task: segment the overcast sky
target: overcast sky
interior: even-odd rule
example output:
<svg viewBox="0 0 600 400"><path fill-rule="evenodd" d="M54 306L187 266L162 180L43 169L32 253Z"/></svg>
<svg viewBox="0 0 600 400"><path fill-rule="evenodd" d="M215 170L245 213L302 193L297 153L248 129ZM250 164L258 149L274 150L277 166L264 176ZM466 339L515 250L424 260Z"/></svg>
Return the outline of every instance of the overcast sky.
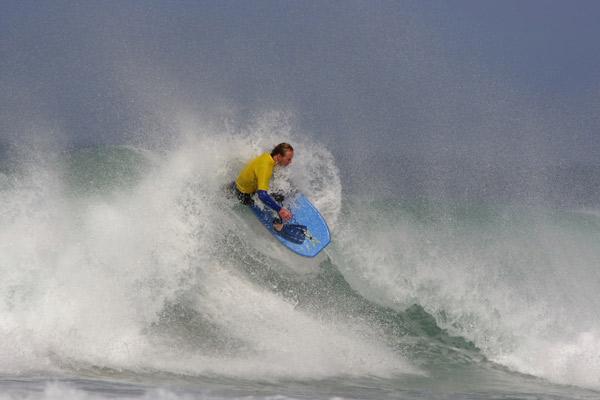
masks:
<svg viewBox="0 0 600 400"><path fill-rule="evenodd" d="M320 140L349 165L374 157L383 159L470 160L480 164L515 165L552 165L577 162L599 164L600 48L600 2L594 1L458 1L363 1L307 2L271 1L97 1L49 2L5 1L0 2L0 141L31 139L68 144L128 143L139 128L158 115L177 114L178 109L207 114L226 106L241 120L274 108L294 113L298 129Z"/></svg>

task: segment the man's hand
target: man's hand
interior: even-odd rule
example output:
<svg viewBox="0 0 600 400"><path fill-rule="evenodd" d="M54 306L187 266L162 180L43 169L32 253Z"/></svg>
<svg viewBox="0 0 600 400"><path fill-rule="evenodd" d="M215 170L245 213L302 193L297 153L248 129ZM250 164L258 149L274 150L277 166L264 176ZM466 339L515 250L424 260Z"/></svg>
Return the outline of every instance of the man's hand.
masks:
<svg viewBox="0 0 600 400"><path fill-rule="evenodd" d="M283 220L283 221L287 221L291 219L292 217L292 213L288 210L285 208L281 208L278 213L279 215Z"/></svg>

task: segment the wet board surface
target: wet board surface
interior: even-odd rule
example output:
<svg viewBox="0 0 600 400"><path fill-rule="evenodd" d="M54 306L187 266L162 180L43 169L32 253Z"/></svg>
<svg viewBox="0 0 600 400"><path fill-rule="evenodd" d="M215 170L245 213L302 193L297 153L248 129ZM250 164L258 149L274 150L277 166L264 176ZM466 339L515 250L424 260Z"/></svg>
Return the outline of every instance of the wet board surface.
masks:
<svg viewBox="0 0 600 400"><path fill-rule="evenodd" d="M295 253L307 257L314 257L330 243L330 233L326 222L314 205L302 194L297 194L291 201L284 201L284 207L288 208L293 214L292 220L287 222L289 224L294 224L306 226L306 232L304 240L299 244L287 239L277 232L273 227L274 211L268 208L257 205L251 206L253 212L269 232L282 244Z"/></svg>

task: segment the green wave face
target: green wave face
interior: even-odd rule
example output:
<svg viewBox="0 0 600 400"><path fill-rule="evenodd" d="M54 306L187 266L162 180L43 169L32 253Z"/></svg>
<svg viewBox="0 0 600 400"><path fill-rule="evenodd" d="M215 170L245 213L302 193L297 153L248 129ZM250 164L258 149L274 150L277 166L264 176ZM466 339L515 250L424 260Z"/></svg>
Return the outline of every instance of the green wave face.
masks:
<svg viewBox="0 0 600 400"><path fill-rule="evenodd" d="M106 146L81 149L69 152L65 156L63 167L65 181L72 192L83 195L99 194L132 188L148 170L152 163L140 152L132 148L117 146Z"/></svg>

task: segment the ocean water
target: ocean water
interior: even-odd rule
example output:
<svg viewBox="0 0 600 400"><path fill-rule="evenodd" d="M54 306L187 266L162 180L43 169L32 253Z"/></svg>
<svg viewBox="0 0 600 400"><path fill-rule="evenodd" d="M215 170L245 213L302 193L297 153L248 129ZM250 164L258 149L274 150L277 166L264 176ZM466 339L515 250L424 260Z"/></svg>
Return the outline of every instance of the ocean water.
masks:
<svg viewBox="0 0 600 400"><path fill-rule="evenodd" d="M600 215L596 209L449 201L356 194L344 186L334 156L323 144L304 136L255 129L251 132L190 136L185 142L162 150L122 146L80 148L3 162L0 177L0 399L234 399L600 399L600 272ZM303 259L288 252L259 227L248 211L223 195L222 185L234 178L244 161L282 139L294 143L297 154L291 167L275 173L273 185L283 191L297 188L310 196L330 224L334 242L316 259Z"/></svg>

